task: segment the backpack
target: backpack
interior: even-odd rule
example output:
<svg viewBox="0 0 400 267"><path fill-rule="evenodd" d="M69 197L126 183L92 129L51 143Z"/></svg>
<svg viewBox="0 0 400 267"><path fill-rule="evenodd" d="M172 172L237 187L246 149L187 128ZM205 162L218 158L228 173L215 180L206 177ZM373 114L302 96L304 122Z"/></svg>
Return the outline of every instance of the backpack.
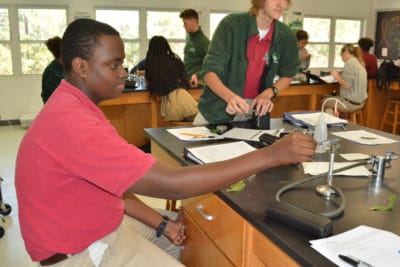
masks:
<svg viewBox="0 0 400 267"><path fill-rule="evenodd" d="M381 64L377 72L376 81L377 87L379 90L383 88L383 89L387 89L390 85L391 81L396 80L400 81L400 67L396 66L392 59L385 59Z"/></svg>

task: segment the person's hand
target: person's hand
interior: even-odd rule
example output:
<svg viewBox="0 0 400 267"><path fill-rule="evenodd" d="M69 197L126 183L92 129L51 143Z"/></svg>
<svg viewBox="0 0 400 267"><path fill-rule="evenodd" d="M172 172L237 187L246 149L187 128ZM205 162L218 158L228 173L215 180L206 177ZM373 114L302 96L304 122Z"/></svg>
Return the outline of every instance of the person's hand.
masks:
<svg viewBox="0 0 400 267"><path fill-rule="evenodd" d="M179 214L176 220L175 221L169 220L167 223L166 230L165 228L164 234L172 243L178 246L182 244L185 239L185 235L184 231L185 227L183 223L183 213L181 209L178 210Z"/></svg>
<svg viewBox="0 0 400 267"><path fill-rule="evenodd" d="M227 102L226 112L231 115L235 115L237 113L248 113L249 111L249 106L245 100L241 97L237 95L233 95Z"/></svg>
<svg viewBox="0 0 400 267"><path fill-rule="evenodd" d="M260 116L262 116L269 112L273 109L274 105L274 103L267 97L260 95L257 96L257 97L253 99L251 106L251 108L255 110L255 115Z"/></svg>
<svg viewBox="0 0 400 267"><path fill-rule="evenodd" d="M335 79L339 79L337 78L341 76L340 75L338 71L334 70L333 71L332 69L331 74Z"/></svg>
<svg viewBox="0 0 400 267"><path fill-rule="evenodd" d="M316 141L310 136L300 133L295 132L288 135L275 142L269 148L273 151L269 153L278 161L279 165L283 165L296 163L308 161L314 153L317 145Z"/></svg>
<svg viewBox="0 0 400 267"><path fill-rule="evenodd" d="M196 74L194 74L191 76L190 85L192 87L197 87L198 85L198 78Z"/></svg>

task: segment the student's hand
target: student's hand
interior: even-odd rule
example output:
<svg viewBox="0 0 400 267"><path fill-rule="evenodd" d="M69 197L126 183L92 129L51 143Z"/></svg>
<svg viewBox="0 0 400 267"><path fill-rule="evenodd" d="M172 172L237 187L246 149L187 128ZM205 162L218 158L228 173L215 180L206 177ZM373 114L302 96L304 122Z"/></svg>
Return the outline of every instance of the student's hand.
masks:
<svg viewBox="0 0 400 267"><path fill-rule="evenodd" d="M314 153L316 148L316 141L310 136L300 133L292 133L273 143L270 147L272 151L268 152L275 157L280 165L284 165L308 161Z"/></svg>
<svg viewBox="0 0 400 267"><path fill-rule="evenodd" d="M190 85L192 87L197 87L198 85L198 78L196 74L194 74L191 76Z"/></svg>
<svg viewBox="0 0 400 267"><path fill-rule="evenodd" d="M181 209L179 209L179 214L176 220L175 221L169 220L166 227L164 234L172 243L178 246L182 244L185 239L185 235L184 231L185 227L183 223L183 213Z"/></svg>
<svg viewBox="0 0 400 267"><path fill-rule="evenodd" d="M338 80L338 77L340 77L340 75L338 71L334 70L333 71L332 69L331 74L334 78Z"/></svg>
<svg viewBox="0 0 400 267"><path fill-rule="evenodd" d="M241 97L235 94L230 98L229 99L227 102L226 112L231 115L234 115L238 113L248 113L249 111L249 106L245 100Z"/></svg>
<svg viewBox="0 0 400 267"><path fill-rule="evenodd" d="M251 105L251 108L255 110L255 115L259 116L263 116L264 115L268 112L272 111L274 104L270 99L271 98L266 97L261 94L254 98Z"/></svg>

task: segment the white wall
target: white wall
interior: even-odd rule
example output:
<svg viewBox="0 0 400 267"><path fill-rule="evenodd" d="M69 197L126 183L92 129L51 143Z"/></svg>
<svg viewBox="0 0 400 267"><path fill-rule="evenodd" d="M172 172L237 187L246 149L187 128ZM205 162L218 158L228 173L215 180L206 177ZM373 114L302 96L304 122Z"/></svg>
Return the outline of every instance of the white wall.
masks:
<svg viewBox="0 0 400 267"><path fill-rule="evenodd" d="M219 1L211 0L193 1L193 5L188 5L188 0L116 0L112 1L106 0L60 0L56 1L46 0L0 0L0 5L67 5L69 9L69 20L73 20L75 12L88 12L94 18L94 7L126 7L177 8L179 9L192 8L203 11L203 20L202 27L208 31L208 20L204 20L208 15L210 11L247 10L250 1L241 0ZM395 8L400 9L400 0L337 0L333 1L329 0L293 0L293 4L291 8L288 12L289 16L294 11L300 11L305 15L319 15L349 17L356 17L364 19L366 23L365 35L374 37L375 9L388 9ZM41 87L41 78L38 74L33 76L6 76L0 77L0 113L1 119L16 119L23 114L37 113L42 108L42 103L40 95Z"/></svg>

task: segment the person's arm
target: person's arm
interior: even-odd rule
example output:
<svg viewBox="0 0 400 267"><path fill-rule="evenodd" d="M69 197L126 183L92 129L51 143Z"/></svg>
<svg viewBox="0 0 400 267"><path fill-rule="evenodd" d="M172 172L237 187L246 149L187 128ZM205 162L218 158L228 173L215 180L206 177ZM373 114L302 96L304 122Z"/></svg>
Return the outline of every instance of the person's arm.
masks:
<svg viewBox="0 0 400 267"><path fill-rule="evenodd" d="M347 90L350 90L351 88L351 87L343 78L338 71L334 70L331 73L332 76L337 80L341 87Z"/></svg>
<svg viewBox="0 0 400 267"><path fill-rule="evenodd" d="M226 86L223 83L215 72L209 72L204 75L204 81L211 90L222 99L227 103L226 112L229 114L233 115L239 112L242 113L248 113L249 109L249 106L243 98L233 92Z"/></svg>
<svg viewBox="0 0 400 267"><path fill-rule="evenodd" d="M144 203L134 195L129 193L124 195L125 209L125 213L130 216L138 220L152 228L157 229L160 224L163 220L163 216L159 213ZM175 245L181 245L185 238L184 231L183 216L180 210L178 218L174 221L169 219L163 234Z"/></svg>
<svg viewBox="0 0 400 267"><path fill-rule="evenodd" d="M271 101L275 94L273 89L271 86L259 94L256 98L253 99L252 103L251 108L255 110L255 115L262 116L266 114L268 112L272 111L272 110L274 106L273 102ZM292 78L288 77L281 77L274 85L278 92L276 94L277 95L288 87L289 87L292 80Z"/></svg>
<svg viewBox="0 0 400 267"><path fill-rule="evenodd" d="M309 160L315 151L316 143L312 137L298 133L292 133L279 140L272 145L230 160L201 165L194 165L176 169L167 166L157 161L146 174L133 184L127 191L155 197L171 199L182 199L219 190L251 175L272 167L301 162Z"/></svg>

